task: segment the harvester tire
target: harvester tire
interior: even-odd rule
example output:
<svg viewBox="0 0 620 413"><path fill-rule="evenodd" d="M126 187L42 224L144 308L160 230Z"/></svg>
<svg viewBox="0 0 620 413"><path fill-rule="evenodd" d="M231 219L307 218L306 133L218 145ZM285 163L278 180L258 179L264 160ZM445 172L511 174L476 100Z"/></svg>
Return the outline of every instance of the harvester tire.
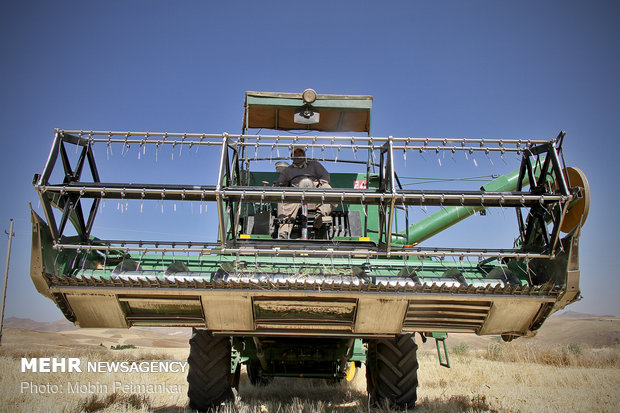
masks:
<svg viewBox="0 0 620 413"><path fill-rule="evenodd" d="M206 330L193 328L193 332L190 341L190 353L188 359L189 369L187 378L188 384L188 394L190 408L202 411L216 408L223 402L234 399L235 395L233 390L235 375L231 374L231 338L226 336L215 336Z"/></svg>
<svg viewBox="0 0 620 413"><path fill-rule="evenodd" d="M366 370L367 384L367 389L370 397L371 403L378 406L387 405L392 408L403 409L409 409L413 408L417 399L417 391L418 381L417 377L418 363L416 355L417 347L413 334L401 334L392 339L379 339L370 341L368 347L368 353Z"/></svg>

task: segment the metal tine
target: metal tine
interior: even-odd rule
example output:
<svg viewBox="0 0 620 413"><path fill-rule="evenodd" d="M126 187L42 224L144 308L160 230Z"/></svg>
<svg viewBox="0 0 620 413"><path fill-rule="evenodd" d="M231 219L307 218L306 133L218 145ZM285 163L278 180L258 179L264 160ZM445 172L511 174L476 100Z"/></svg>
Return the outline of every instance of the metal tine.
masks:
<svg viewBox="0 0 620 413"><path fill-rule="evenodd" d="M469 256L465 256L465 258L467 261L470 268L471 268L472 264L469 258ZM486 274L487 274L482 267L476 267L478 268Z"/></svg>
<svg viewBox="0 0 620 413"><path fill-rule="evenodd" d="M496 166L495 165L491 157L490 156L490 152L488 148L485 151L485 153L488 159L492 166Z"/></svg>
<svg viewBox="0 0 620 413"><path fill-rule="evenodd" d="M125 140L122 147L121 152L121 156L124 158L128 152L130 147L130 146L127 141L128 141L129 137L129 133L128 132L125 136Z"/></svg>
<svg viewBox="0 0 620 413"><path fill-rule="evenodd" d="M181 143L179 150L179 157L183 156L182 155L182 149L185 143L186 137L187 137L185 133L182 138Z"/></svg>
<svg viewBox="0 0 620 413"><path fill-rule="evenodd" d="M463 265L463 256L461 255L457 256L453 256L453 261L456 267L463 273L463 277L465 277L464 272L465 274L465 269ZM457 260L458 257L458 262Z"/></svg>
<svg viewBox="0 0 620 413"><path fill-rule="evenodd" d="M145 153L145 146L146 148L145 142L143 139L139 146L137 153L138 159L139 160L141 159L141 155Z"/></svg>
<svg viewBox="0 0 620 413"><path fill-rule="evenodd" d="M138 263L138 269L140 269L141 268L142 260L146 254L146 251L143 251L140 255ZM141 244L140 245L141 247Z"/></svg>
<svg viewBox="0 0 620 413"><path fill-rule="evenodd" d="M254 160L256 161L258 158L258 150L259 146L258 146L260 142L261 136L259 135L256 140L254 148Z"/></svg>
<svg viewBox="0 0 620 413"><path fill-rule="evenodd" d="M504 276L505 281L506 280L505 284L509 283L508 282L508 277L505 270L503 265L502 264L502 260L500 259L498 260L500 268L500 270L501 268Z"/></svg>
<svg viewBox="0 0 620 413"><path fill-rule="evenodd" d="M500 198L500 205L503 217L505 218L505 212L503 202L504 204L504 195L501 195Z"/></svg>
<svg viewBox="0 0 620 413"><path fill-rule="evenodd" d="M83 271L84 269L87 257L88 254L85 252L80 261L81 261L80 266ZM78 256L81 252L80 248L79 250L78 248L75 259L76 257L77 259L77 254Z"/></svg>
<svg viewBox="0 0 620 413"><path fill-rule="evenodd" d="M366 207L364 205L365 194L363 192L361 195L361 206L366 218L367 218L367 214Z"/></svg>
<svg viewBox="0 0 620 413"><path fill-rule="evenodd" d="M108 158L109 160L109 156L113 156L113 152L111 143L112 139L112 133L110 132L109 131L108 138L107 146L109 150L109 154Z"/></svg>
<svg viewBox="0 0 620 413"><path fill-rule="evenodd" d="M461 205L461 207L464 207L464 195L461 195L460 201ZM457 213L457 218L460 217L460 209L456 209Z"/></svg>
<svg viewBox="0 0 620 413"><path fill-rule="evenodd" d="M442 159L445 160L445 156L446 150L444 150L446 149L442 150ZM447 142L447 141L445 138L442 144L445 149Z"/></svg>
<svg viewBox="0 0 620 413"><path fill-rule="evenodd" d="M196 150L195 152L197 155L199 147L203 144L204 139L206 138L206 134L202 134L200 138L200 140L198 144L197 146L196 144Z"/></svg>
<svg viewBox="0 0 620 413"><path fill-rule="evenodd" d="M83 136L83 131L80 131L78 135L80 141L82 140ZM75 152L77 156L78 153L79 145L76 144L75 147Z"/></svg>

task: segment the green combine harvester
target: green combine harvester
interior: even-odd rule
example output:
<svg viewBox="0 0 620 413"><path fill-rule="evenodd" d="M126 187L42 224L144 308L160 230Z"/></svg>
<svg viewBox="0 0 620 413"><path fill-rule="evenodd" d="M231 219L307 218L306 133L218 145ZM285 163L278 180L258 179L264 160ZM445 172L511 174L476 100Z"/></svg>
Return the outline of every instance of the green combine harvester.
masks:
<svg viewBox="0 0 620 413"><path fill-rule="evenodd" d="M372 96L322 95L308 89L302 93L246 92L242 134L161 133L57 130L45 169L33 179L45 218L32 211L31 277L38 291L55 302L67 319L84 328L126 328L134 326L191 326L188 382L190 407L204 411L234 397L243 364L252 385L265 386L275 377L323 378L335 382L351 379L363 362L366 367L367 389L372 402L400 408L414 407L418 382L415 334L436 340L440 363L449 367L445 338L452 332L500 336L505 340L534 335L549 316L580 298L578 251L579 235L589 209L589 186L581 170L565 166L562 152L563 132L553 139L503 139L372 137L370 133ZM100 203L107 199L138 202L196 202L216 204L218 235L214 241L102 239L92 232ZM115 146L125 148L164 147L197 148L219 161L218 173L205 185L107 182L97 169L93 148ZM519 157L520 167L477 188L441 190L406 189L396 171L396 153L509 154ZM516 210L515 241L511 248L447 248L418 245L470 216L491 210ZM294 150L300 148L331 171L330 186L321 185L310 175L311 185L273 186ZM278 213L278 204L299 205L297 216L283 218ZM411 208L435 209L418 222L409 222ZM321 205L332 205L329 216L317 215ZM279 227L292 224L292 230L282 235ZM357 172L338 172L342 165ZM82 202L91 201L89 211Z"/></svg>

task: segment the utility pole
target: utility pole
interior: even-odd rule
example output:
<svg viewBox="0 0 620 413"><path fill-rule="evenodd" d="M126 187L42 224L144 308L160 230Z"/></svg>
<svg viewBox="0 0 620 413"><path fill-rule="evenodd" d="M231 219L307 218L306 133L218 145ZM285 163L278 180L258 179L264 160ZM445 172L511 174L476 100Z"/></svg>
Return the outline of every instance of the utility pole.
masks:
<svg viewBox="0 0 620 413"><path fill-rule="evenodd" d="M0 308L0 344L1 346L2 333L2 329L4 317L4 313L5 307L7 286L9 270L10 257L12 241L13 235L14 237L13 228L14 223L13 219L10 219L10 228L9 232L4 231L9 236L8 244L6 262L4 284L3 282L2 304Z"/></svg>

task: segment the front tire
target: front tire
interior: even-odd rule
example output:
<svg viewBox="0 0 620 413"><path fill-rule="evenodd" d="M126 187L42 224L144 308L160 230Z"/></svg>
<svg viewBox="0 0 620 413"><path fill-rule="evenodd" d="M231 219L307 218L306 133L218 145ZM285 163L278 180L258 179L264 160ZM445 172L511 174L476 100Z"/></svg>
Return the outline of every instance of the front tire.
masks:
<svg viewBox="0 0 620 413"><path fill-rule="evenodd" d="M188 384L188 393L190 408L202 411L217 407L222 403L234 399L234 388L235 375L231 374L231 351L232 345L230 337L222 336L215 336L206 330L193 328L193 332L190 341L190 353L188 359L189 369L187 378Z"/></svg>
<svg viewBox="0 0 620 413"><path fill-rule="evenodd" d="M413 334L401 334L392 339L378 339L369 341L366 373L367 381L367 389L372 403L376 405L388 404L391 408L408 409L413 408L417 399L417 389L418 383L417 374L418 364L416 355L417 347Z"/></svg>

